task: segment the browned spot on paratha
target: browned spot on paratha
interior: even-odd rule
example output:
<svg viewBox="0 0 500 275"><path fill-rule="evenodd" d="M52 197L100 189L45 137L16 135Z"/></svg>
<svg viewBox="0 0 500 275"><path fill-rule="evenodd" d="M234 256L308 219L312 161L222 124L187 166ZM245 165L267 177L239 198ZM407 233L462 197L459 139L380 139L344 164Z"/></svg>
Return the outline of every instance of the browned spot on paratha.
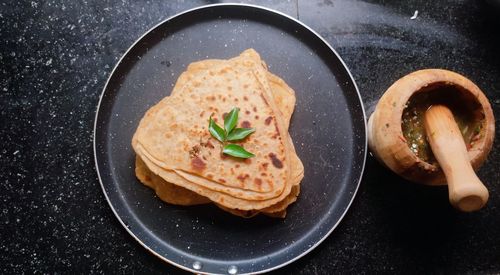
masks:
<svg viewBox="0 0 500 275"><path fill-rule="evenodd" d="M283 168L283 164L282 161L277 158L276 154L272 153L269 153L269 156L272 162L273 166L279 169Z"/></svg>
<svg viewBox="0 0 500 275"><path fill-rule="evenodd" d="M251 127L251 123L248 121L246 120L242 122L241 125L242 128L249 128Z"/></svg>
<svg viewBox="0 0 500 275"><path fill-rule="evenodd" d="M265 121L265 125L269 125L271 122L273 118L271 117L273 116L270 116L266 118Z"/></svg>
<svg viewBox="0 0 500 275"><path fill-rule="evenodd" d="M191 164L193 169L198 172L202 172L206 167L206 163L201 159L197 156L193 158L192 157Z"/></svg>

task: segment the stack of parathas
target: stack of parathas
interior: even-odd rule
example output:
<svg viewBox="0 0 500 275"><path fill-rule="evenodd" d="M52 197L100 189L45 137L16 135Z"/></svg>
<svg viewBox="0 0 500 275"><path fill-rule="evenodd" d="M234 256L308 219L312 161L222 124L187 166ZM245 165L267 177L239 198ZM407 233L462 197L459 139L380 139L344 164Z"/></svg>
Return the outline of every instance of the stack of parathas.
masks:
<svg viewBox="0 0 500 275"><path fill-rule="evenodd" d="M222 209L239 216L250 217L260 213L275 217L285 217L287 206L295 201L300 190L299 184L303 177L304 168L296 153L291 139L288 133L288 128L296 100L294 92L282 79L270 73L256 51L250 49L243 52L240 56L227 60L204 60L190 64L187 70L179 78L171 94L147 111L140 123L131 142L136 153L136 175L142 183L154 189L159 197L166 202L178 205L190 205L214 203ZM208 132L208 122L210 115L217 122L223 121L223 116L234 107L240 108L238 127L254 127L257 131L239 143L247 150L255 154L254 158L241 159L221 154L221 144Z"/></svg>

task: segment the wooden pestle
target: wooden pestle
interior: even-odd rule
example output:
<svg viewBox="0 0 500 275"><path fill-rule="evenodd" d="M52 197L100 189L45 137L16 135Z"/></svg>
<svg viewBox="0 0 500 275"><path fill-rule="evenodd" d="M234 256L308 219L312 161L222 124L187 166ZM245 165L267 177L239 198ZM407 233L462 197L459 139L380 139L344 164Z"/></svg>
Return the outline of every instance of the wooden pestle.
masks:
<svg viewBox="0 0 500 275"><path fill-rule="evenodd" d="M467 212L475 211L481 209L487 202L489 194L487 189L476 175L471 165L464 140L450 110L446 107L442 105L434 105L427 110L424 117L424 125L428 141L437 160L446 177L449 190L449 199L451 204L460 210Z"/></svg>

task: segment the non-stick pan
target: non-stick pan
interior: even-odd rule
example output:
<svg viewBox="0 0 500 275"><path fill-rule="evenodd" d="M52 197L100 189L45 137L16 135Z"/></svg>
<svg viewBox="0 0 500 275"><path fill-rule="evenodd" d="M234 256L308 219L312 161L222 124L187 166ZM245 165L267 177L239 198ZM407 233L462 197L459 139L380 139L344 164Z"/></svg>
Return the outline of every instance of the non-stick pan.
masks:
<svg viewBox="0 0 500 275"><path fill-rule="evenodd" d="M355 82L338 54L316 33L302 23L284 14L261 7L237 4L222 4L201 7L184 12L162 22L138 39L124 55L113 70L103 91L96 115L94 143L96 168L107 200L119 220L130 234L148 250L165 261L184 269L199 273L258 273L284 266L309 252L326 238L338 224L351 204L360 183L366 156L366 135L364 110ZM245 219L228 214L211 205L184 207L169 205L157 198L152 190L139 183L134 174L134 153L131 147L131 139L139 121L148 108L169 94L177 78L191 62L209 58L231 58L248 48L253 48L259 52L271 71L282 78L296 91L297 101L290 130L297 152L305 167L305 176L301 184L301 193L297 202L290 206L285 220L261 216Z"/></svg>

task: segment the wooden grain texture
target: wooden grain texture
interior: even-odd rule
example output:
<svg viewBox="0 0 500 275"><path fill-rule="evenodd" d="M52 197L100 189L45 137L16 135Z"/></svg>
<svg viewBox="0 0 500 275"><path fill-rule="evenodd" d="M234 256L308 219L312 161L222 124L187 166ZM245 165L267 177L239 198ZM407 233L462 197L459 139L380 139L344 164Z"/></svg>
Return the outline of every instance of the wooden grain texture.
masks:
<svg viewBox="0 0 500 275"><path fill-rule="evenodd" d="M425 112L424 123L426 131L426 135L435 156L446 177L448 185L450 203L458 209L467 212L475 211L481 209L487 202L489 195L488 191L475 173L471 165L465 142L462 137L459 127L455 121L452 113L446 106L440 105L433 105Z"/></svg>
<svg viewBox="0 0 500 275"><path fill-rule="evenodd" d="M378 160L393 171L408 180L419 183L430 185L446 185L446 179L440 167L426 162L418 158L408 147L401 128L402 114L406 104L413 94L421 92L434 92L440 90L432 88L447 85L452 85L459 88L457 92L470 94L478 103L484 114L484 120L479 138L468 151L473 169L477 170L485 161L492 147L495 131L494 118L491 106L488 100L481 90L473 82L461 75L447 70L439 69L425 69L408 74L391 85L380 99L374 112L370 117L368 124L368 131L369 145L372 152Z"/></svg>

